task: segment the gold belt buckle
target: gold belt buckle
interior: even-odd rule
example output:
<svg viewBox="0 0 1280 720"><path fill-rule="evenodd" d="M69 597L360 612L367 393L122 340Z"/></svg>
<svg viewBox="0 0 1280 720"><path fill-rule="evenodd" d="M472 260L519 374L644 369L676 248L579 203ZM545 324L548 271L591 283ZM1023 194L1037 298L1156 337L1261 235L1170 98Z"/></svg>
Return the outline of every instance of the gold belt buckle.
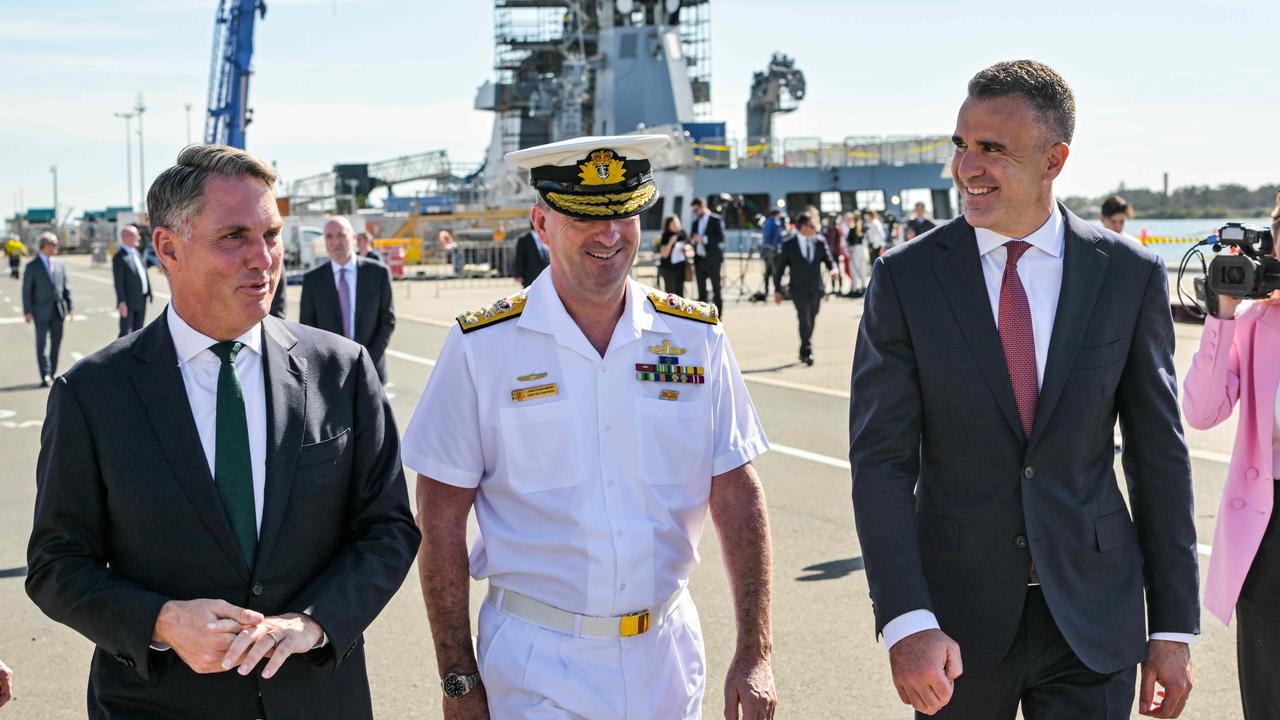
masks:
<svg viewBox="0 0 1280 720"><path fill-rule="evenodd" d="M650 627L650 612L646 611L638 614L624 616L620 618L619 631L621 636L626 637L642 634L648 631Z"/></svg>

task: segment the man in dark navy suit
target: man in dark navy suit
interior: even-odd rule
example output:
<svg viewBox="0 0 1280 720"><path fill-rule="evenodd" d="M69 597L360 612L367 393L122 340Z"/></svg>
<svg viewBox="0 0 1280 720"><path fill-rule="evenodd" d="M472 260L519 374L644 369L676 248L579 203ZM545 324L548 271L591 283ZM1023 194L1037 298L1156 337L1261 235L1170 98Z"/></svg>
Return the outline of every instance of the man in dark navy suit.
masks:
<svg viewBox="0 0 1280 720"><path fill-rule="evenodd" d="M144 323L146 304L152 300L152 295L147 266L139 250L140 234L134 225L127 225L121 229L120 245L113 257L112 265L113 277L120 323L119 338L141 329Z"/></svg>
<svg viewBox="0 0 1280 720"><path fill-rule="evenodd" d="M25 322L34 324L37 363L42 386L49 386L56 374L64 321L71 319L73 310L71 293L68 286L65 266L56 256L59 244L57 236L51 232L44 232L39 237L38 253L35 258L27 263L22 280L22 303Z"/></svg>
<svg viewBox="0 0 1280 720"><path fill-rule="evenodd" d="M1159 256L1079 219L1053 200L1053 184L1068 159L1076 114L1072 91L1055 71L1031 60L998 64L975 75L957 120L952 173L965 205L964 216L889 252L876 261L856 344L852 376L850 427L854 510L879 634L883 633L899 698L923 714L974 720L1013 720L1020 705L1025 717L1118 720L1131 716L1137 664L1142 663L1140 712L1158 717L1178 717L1192 686L1189 644L1199 629L1197 555L1189 461L1176 399L1167 273ZM1113 472L1113 429L1118 418L1125 438L1123 459L1132 518Z"/></svg>
<svg viewBox="0 0 1280 720"><path fill-rule="evenodd" d="M172 300L157 320L79 361L51 389L36 472L37 496L28 556L27 593L49 617L76 630L96 645L88 675L87 715L95 720L166 718L213 720L228 718L372 718L362 634L401 585L415 556L420 538L409 507L396 426L372 362L363 347L338 336L266 315L281 272L281 222L272 190L275 174L258 159L223 145L184 148L175 166L159 174L148 195L157 254L169 277Z"/></svg>
<svg viewBox="0 0 1280 720"><path fill-rule="evenodd" d="M816 320L826 289L823 265L828 273L834 270L835 265L826 242L819 234L814 216L806 212L798 216L796 222L797 233L785 241L775 261L775 302L781 303L783 299L782 276L790 268L789 292L797 312L800 341L799 358L805 365L813 365L813 357L811 340Z"/></svg>

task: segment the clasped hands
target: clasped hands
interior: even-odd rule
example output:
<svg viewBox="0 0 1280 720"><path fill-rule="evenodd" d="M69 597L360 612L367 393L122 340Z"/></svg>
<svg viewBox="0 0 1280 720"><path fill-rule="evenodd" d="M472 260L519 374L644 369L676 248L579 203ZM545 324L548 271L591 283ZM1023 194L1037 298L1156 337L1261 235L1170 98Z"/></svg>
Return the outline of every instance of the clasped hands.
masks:
<svg viewBox="0 0 1280 720"><path fill-rule="evenodd" d="M239 607L222 600L199 599L187 601L168 601L162 608L156 621L152 642L166 644L194 671L201 674L223 672L235 668L240 675L248 675L263 658L270 658L262 672L263 679L271 678L290 655L308 652L316 647L324 636L321 625L303 613L290 613L278 616L265 616L259 612Z"/></svg>

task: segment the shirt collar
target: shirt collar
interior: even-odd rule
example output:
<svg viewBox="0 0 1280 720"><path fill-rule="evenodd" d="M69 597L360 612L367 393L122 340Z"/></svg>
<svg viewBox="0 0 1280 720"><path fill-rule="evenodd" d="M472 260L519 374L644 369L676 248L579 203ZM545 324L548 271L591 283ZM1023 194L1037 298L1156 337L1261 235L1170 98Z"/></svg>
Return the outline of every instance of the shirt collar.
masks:
<svg viewBox="0 0 1280 720"><path fill-rule="evenodd" d="M551 334L563 340L565 331L572 327L580 335L572 318L568 313L555 289L551 271L540 274L526 291L528 298L523 312L517 321L519 326L527 329ZM635 338L639 338L642 331L670 332L669 328L648 302L648 294L651 289L632 278L627 279L626 304L615 328L615 336L619 328L628 327Z"/></svg>
<svg viewBox="0 0 1280 720"><path fill-rule="evenodd" d="M172 304L166 307L166 318L177 356L180 364L186 364L211 346L219 342L195 330L179 316ZM235 340L258 354L261 354L261 335L259 323Z"/></svg>
<svg viewBox="0 0 1280 720"><path fill-rule="evenodd" d="M1065 233L1065 225L1056 201L1048 218L1039 228L1029 235L1021 239L1049 255L1055 257L1062 257ZM1019 239L1006 237L985 228L975 228L975 232L979 255L984 255L1012 240Z"/></svg>
<svg viewBox="0 0 1280 720"><path fill-rule="evenodd" d="M354 253L345 265L341 265L332 260L330 262L332 271L336 277L341 269L350 269L354 270L356 266L356 259Z"/></svg>

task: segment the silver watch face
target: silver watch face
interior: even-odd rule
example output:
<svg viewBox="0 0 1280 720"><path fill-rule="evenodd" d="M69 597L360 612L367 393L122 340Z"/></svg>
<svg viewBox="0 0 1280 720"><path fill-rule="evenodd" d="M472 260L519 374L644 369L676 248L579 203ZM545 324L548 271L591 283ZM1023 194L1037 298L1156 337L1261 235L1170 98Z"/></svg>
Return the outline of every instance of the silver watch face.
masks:
<svg viewBox="0 0 1280 720"><path fill-rule="evenodd" d="M450 673L442 679L442 687L445 694L450 697L456 698L464 696L472 689L473 685L470 677L456 673Z"/></svg>

